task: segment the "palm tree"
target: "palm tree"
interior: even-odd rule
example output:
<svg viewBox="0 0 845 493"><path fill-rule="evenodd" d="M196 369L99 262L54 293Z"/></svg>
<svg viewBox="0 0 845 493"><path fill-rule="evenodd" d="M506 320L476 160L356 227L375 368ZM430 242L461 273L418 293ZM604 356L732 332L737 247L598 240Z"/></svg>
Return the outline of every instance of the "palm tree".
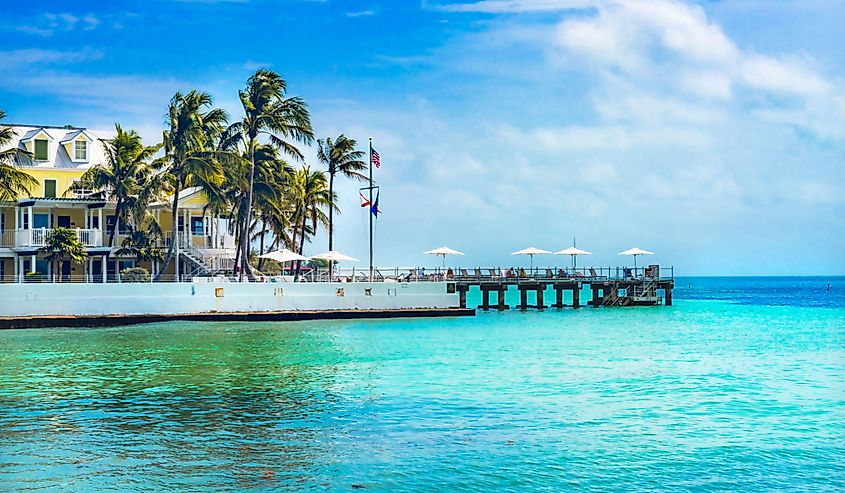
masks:
<svg viewBox="0 0 845 493"><path fill-rule="evenodd" d="M62 227L57 227L50 230L46 237L44 246L37 251L40 253L47 253L45 259L49 262L56 262L54 272L61 274L61 265L65 258L69 258L72 263L80 264L84 263L88 256L85 247L79 239L74 231L70 229Z"/></svg>
<svg viewBox="0 0 845 493"><path fill-rule="evenodd" d="M240 225L239 243L241 267L240 281L248 267L249 233L252 211L257 149L259 135L265 135L271 144L295 159L300 161L304 158L294 143L310 144L313 140L310 116L305 103L300 97L286 97L287 83L278 73L265 69L258 69L247 81L245 90L238 92L244 111L243 119L232 124L225 132L224 139L230 143L226 146L242 144L248 160L248 181L244 213Z"/></svg>
<svg viewBox="0 0 845 493"><path fill-rule="evenodd" d="M115 219L109 231L108 246L112 248L119 221L128 224L131 211L135 220L141 211L145 210L150 198L150 183L153 178L153 170L149 163L154 154L160 149L160 145L144 146L140 137L135 130L124 131L120 125L116 124L116 136L103 141L106 157L106 163L91 168L83 174L77 187L86 188L103 193L105 198L115 201Z"/></svg>
<svg viewBox="0 0 845 493"><path fill-rule="evenodd" d="M173 193L171 240L162 266L154 280L159 280L173 258L178 234L178 205L181 191L188 186L203 186L208 189L220 185L222 180L221 159L228 157L226 153L215 150L214 145L228 120L227 114L221 109L208 109L212 103L212 97L206 93L192 90L185 94L178 92L171 99L166 118L167 129L163 132L164 158L166 163L164 169Z"/></svg>
<svg viewBox="0 0 845 493"><path fill-rule="evenodd" d="M296 225L300 227L298 251L301 256L306 238L315 233L318 223L327 226L328 218L323 209L330 209L335 206L336 199L329 191L325 173L321 171L313 171L307 166L296 171L291 184L291 196L295 209L293 217ZM301 268L301 260L297 265L295 276L298 276ZM295 230L294 235L294 242L297 235Z"/></svg>
<svg viewBox="0 0 845 493"><path fill-rule="evenodd" d="M348 178L356 179L360 181L366 178L360 171L367 170L367 165L363 160L365 153L355 149L357 142L342 134L334 141L329 137L317 141L318 147L317 156L319 161L327 167L329 178L329 195L334 196L333 186L335 175L339 173ZM329 208L328 241L329 251L333 250L333 207Z"/></svg>
<svg viewBox="0 0 845 493"><path fill-rule="evenodd" d="M114 253L117 255L131 255L135 257L138 262L160 260L163 256L160 248L155 246L155 237L145 231L138 229L133 229L121 243L121 248Z"/></svg>
<svg viewBox="0 0 845 493"><path fill-rule="evenodd" d="M0 124L0 201L15 200L20 194L24 194L38 185L37 181L27 173L16 168L15 164L25 164L31 161L31 153L16 146L5 149L16 136L12 127ZM5 119L6 115L5 111L0 110L0 120Z"/></svg>

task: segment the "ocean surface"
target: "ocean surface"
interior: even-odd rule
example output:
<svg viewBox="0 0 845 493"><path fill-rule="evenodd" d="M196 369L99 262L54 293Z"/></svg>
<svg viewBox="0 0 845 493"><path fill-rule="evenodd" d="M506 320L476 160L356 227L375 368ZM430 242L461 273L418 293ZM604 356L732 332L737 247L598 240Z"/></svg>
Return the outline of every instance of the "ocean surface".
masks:
<svg viewBox="0 0 845 493"><path fill-rule="evenodd" d="M287 323L173 323L106 329L47 329L0 331L0 491L146 492L151 491L685 491L845 491L845 278L678 278L674 306L480 313L475 318Z"/></svg>

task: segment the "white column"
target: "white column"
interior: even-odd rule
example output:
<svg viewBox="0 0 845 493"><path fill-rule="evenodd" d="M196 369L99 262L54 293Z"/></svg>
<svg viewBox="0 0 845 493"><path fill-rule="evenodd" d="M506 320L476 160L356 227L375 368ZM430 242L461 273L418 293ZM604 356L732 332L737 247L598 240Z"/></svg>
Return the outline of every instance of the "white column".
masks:
<svg viewBox="0 0 845 493"><path fill-rule="evenodd" d="M19 273L21 269L20 269L19 265L19 261L16 257L13 262L14 266L14 279L19 280L20 276Z"/></svg>
<svg viewBox="0 0 845 493"><path fill-rule="evenodd" d="M176 223L176 236L171 240L175 242L175 269L174 278L177 283L179 280L179 271L180 267L179 256L179 247L180 245L179 240L181 233L178 228L178 209L177 211L177 215L174 215L173 219Z"/></svg>
<svg viewBox="0 0 845 493"><path fill-rule="evenodd" d="M19 282L23 282L25 273L24 270L24 257L19 255L18 258L17 269L19 278Z"/></svg>
<svg viewBox="0 0 845 493"><path fill-rule="evenodd" d="M103 218L103 209L102 207L98 209L98 216L99 228L103 237L105 237L104 223Z"/></svg>
<svg viewBox="0 0 845 493"><path fill-rule="evenodd" d="M31 260L30 258L31 263L30 272L35 272L37 271L36 266L36 255L31 255Z"/></svg>
<svg viewBox="0 0 845 493"><path fill-rule="evenodd" d="M106 283L106 273L107 275L106 262L107 256L103 255L102 257L101 255L101 275L102 279L101 281L102 283Z"/></svg>
<svg viewBox="0 0 845 493"><path fill-rule="evenodd" d="M34 229L34 227L33 206L29 206L28 209L28 223L29 229Z"/></svg>
<svg viewBox="0 0 845 493"><path fill-rule="evenodd" d="M14 218L14 228L12 229L17 230L19 227L19 222L20 208L16 206L14 210L15 211Z"/></svg>

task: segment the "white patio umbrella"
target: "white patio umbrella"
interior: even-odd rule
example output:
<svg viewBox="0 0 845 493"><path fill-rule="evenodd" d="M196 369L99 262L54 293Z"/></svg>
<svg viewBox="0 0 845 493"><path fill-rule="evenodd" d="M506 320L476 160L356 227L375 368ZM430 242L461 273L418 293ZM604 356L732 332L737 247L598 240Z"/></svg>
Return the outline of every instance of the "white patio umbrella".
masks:
<svg viewBox="0 0 845 493"><path fill-rule="evenodd" d="M330 261L350 261L357 262L358 259L353 258L339 252L333 250L328 252L315 255L310 257L310 259L318 259Z"/></svg>
<svg viewBox="0 0 845 493"><path fill-rule="evenodd" d="M650 251L645 250L638 248L632 248L619 253L618 255L624 255L633 256L635 269L637 265L636 260L638 255L653 255L654 253Z"/></svg>
<svg viewBox="0 0 845 493"><path fill-rule="evenodd" d="M549 254L552 252L545 250L539 249L534 247L530 247L525 249L514 252L512 252L512 255L530 255L530 262L531 270L533 270L533 256L540 254Z"/></svg>
<svg viewBox="0 0 845 493"><path fill-rule="evenodd" d="M272 251L258 257L259 258L263 258L273 260L283 264L288 262L303 261L308 260L308 258L290 250L286 249Z"/></svg>
<svg viewBox="0 0 845 493"><path fill-rule="evenodd" d="M572 259L572 266L575 267L576 265L576 257L579 255L591 255L591 252L579 249L573 246L560 251L554 252L554 255L570 255Z"/></svg>
<svg viewBox="0 0 845 493"><path fill-rule="evenodd" d="M443 260L443 268L445 268L445 259L447 255L464 255L464 253L450 248L445 246L444 246L428 251L424 252L425 255L434 255L441 256Z"/></svg>
<svg viewBox="0 0 845 493"><path fill-rule="evenodd" d="M332 250L331 251L312 256L310 259L316 259L325 260L329 262L329 279L332 280L333 262L350 261L357 262L358 259L353 258L339 252Z"/></svg>
<svg viewBox="0 0 845 493"><path fill-rule="evenodd" d="M287 249L272 251L258 257L273 260L282 263L286 262L290 262L300 260L308 260L308 258Z"/></svg>

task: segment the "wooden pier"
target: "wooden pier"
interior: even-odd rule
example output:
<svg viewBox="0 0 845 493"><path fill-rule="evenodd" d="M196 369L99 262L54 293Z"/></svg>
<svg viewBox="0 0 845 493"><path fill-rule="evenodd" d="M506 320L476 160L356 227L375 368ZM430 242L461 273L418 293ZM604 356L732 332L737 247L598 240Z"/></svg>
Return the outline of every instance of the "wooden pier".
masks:
<svg viewBox="0 0 845 493"><path fill-rule="evenodd" d="M515 286L519 294L519 303L515 308L523 310L530 309L561 308L569 306L578 309L581 305L581 293L586 289L592 294L586 305L594 307L672 305L672 292L674 288L674 279L670 277L664 278L633 275L629 277L610 278L609 276L598 276L587 278L557 278L553 276L532 278L486 278L479 276L455 279L456 289L460 296L460 307L467 308L467 295L471 287L478 286L481 292L481 303L477 308L485 310L495 309L505 310L510 308L505 298L510 286ZM550 306L546 304L545 296L550 287L554 292L554 300ZM567 293L572 293L567 297L572 300L568 306L564 301Z"/></svg>

